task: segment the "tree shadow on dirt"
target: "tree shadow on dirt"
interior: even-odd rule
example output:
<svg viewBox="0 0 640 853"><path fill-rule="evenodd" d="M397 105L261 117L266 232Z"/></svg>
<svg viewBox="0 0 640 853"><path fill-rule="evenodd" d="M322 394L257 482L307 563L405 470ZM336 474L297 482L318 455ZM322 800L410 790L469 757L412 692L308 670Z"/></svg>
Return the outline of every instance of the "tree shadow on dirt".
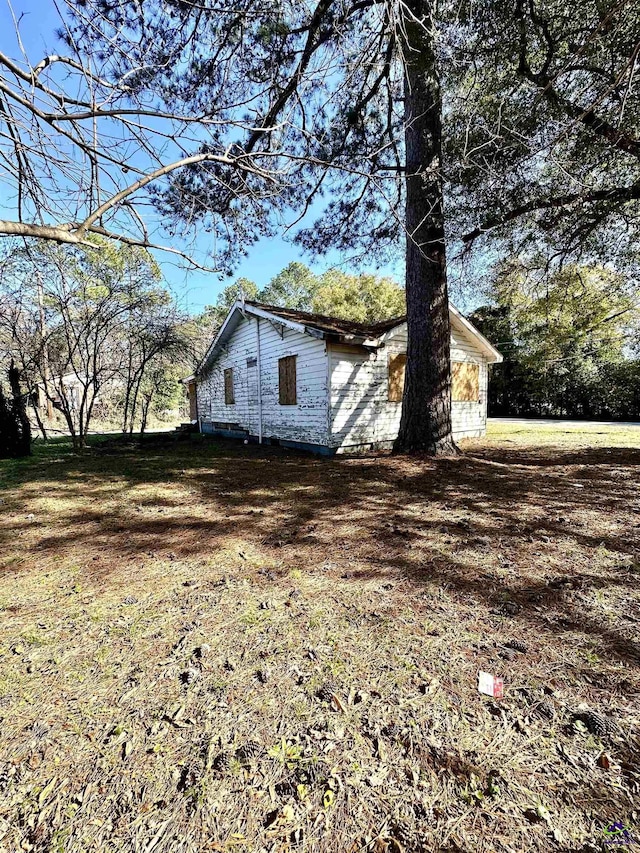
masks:
<svg viewBox="0 0 640 853"><path fill-rule="evenodd" d="M488 618L506 618L501 608L510 602L512 623L562 635L578 632L600 644L607 654L636 665L640 662L640 645L632 637L637 633L640 532L637 480L640 449L600 448L582 450L482 448L458 459L422 460L385 456L319 459L285 450L212 441L90 450L83 458L65 457L21 468L22 475L5 492L5 512L0 524L0 546L30 532L35 521L19 511L22 504L46 494L47 501L64 507L32 547L39 553L76 552L93 579L108 583L110 568L118 559L141 559L158 554L181 560L196 560L249 541L255 549L286 566L301 566L311 573L328 560L354 583L376 577L399 579L417 588L438 585L486 610ZM612 593L623 609L616 615L594 615L593 596Z"/></svg>

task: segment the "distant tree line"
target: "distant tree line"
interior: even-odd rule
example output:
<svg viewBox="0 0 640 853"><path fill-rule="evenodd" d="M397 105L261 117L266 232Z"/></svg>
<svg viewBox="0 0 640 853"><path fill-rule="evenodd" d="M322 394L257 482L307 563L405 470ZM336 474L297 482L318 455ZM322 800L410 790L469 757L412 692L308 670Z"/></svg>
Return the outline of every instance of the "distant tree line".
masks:
<svg viewBox="0 0 640 853"><path fill-rule="evenodd" d="M350 274L334 269L318 275L314 273L303 263L291 262L262 288L250 279L240 278L220 292L215 305L206 307L204 315L214 326L221 324L229 309L241 296L248 300L361 322L372 322L404 315L406 310L404 289L393 279L372 274Z"/></svg>
<svg viewBox="0 0 640 853"><path fill-rule="evenodd" d="M603 266L570 266L545 277L533 273L522 261L510 260L500 265L490 289L489 302L472 313L471 320L504 355L504 363L492 366L489 384L489 414L496 416L538 416L625 420L640 420L640 303L627 279Z"/></svg>
<svg viewBox="0 0 640 853"><path fill-rule="evenodd" d="M141 247L118 246L97 239L95 247L62 247L39 241L16 243L0 260L0 456L25 455L31 446L29 411L46 439L47 427L40 404L59 410L77 451L83 448L91 422L111 413L126 434L146 430L150 414L178 406L183 394L180 380L195 370L234 302L240 298L368 323L404 315L405 290L391 278L368 274L353 275L334 269L318 275L300 262L292 262L262 287L243 277L221 290L216 302L194 317L180 311L153 258ZM504 363L492 367L489 385L489 415L629 419L640 419L640 304L628 278L603 266L568 265L543 275L541 258L520 259L515 256L497 265L485 303L470 316L473 322L504 355Z"/></svg>
<svg viewBox="0 0 640 853"><path fill-rule="evenodd" d="M350 274L333 269L317 275L303 263L296 261L288 264L263 287L242 276L221 290L214 304L206 306L202 313L195 318L197 328L196 363L205 353L231 307L240 299L315 313L361 322L371 322L402 316L406 310L404 289L394 279L373 274Z"/></svg>
<svg viewBox="0 0 640 853"><path fill-rule="evenodd" d="M12 246L0 260L0 376L10 380L11 391L0 400L2 435L16 450L15 454L5 448L4 455L18 455L25 448L23 424L28 410L46 440L53 413L58 411L77 451L83 449L92 420L111 415L126 433L145 430L152 408L158 410L180 401L180 379L193 365L194 322L178 309L174 297L162 284L158 266L146 250L95 238L95 247L58 246L42 241L21 242ZM8 439L11 434L21 437L21 443Z"/></svg>

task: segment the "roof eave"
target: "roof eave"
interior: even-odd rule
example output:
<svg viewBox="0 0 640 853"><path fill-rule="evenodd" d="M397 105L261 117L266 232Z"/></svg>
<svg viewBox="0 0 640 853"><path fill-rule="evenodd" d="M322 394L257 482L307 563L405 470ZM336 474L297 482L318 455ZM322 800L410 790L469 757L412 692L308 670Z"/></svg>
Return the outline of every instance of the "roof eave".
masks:
<svg viewBox="0 0 640 853"><path fill-rule="evenodd" d="M258 317L266 319L271 322L275 322L285 327L305 334L309 334L315 337L324 337L324 333L312 327L280 316L276 314L246 303L243 305L237 301L236 306L241 306L243 311Z"/></svg>
<svg viewBox="0 0 640 853"><path fill-rule="evenodd" d="M336 332L334 333L326 333L323 337L335 343L341 343L350 346L357 346L369 349L375 349L382 345L380 338L372 338L360 335Z"/></svg>
<svg viewBox="0 0 640 853"><path fill-rule="evenodd" d="M503 360L503 356L479 331L457 308L450 303L449 308L451 313L468 333L475 338L486 357L488 363L501 363Z"/></svg>
<svg viewBox="0 0 640 853"><path fill-rule="evenodd" d="M281 326L318 339L330 340L352 346L358 346L368 349L376 349L382 346L398 327L406 323L406 318L399 318L396 324L384 330L376 337L320 329L310 324L300 323L254 305L237 301L232 307L194 375L199 376L215 354L233 318L239 313L245 317L249 314ZM450 313L466 332L474 338L490 364L503 362L503 356L454 306L450 304Z"/></svg>
<svg viewBox="0 0 640 853"><path fill-rule="evenodd" d="M238 313L246 317L247 314L281 325L286 328L321 339L325 338L326 334L321 330L282 317L253 305L236 301L229 311L221 327L198 367L194 376L199 376L215 354L233 317Z"/></svg>
<svg viewBox="0 0 640 853"><path fill-rule="evenodd" d="M241 310L239 302L236 302L231 308L216 335L197 368L195 372L195 377L199 376L207 365L208 364L232 319L237 310Z"/></svg>

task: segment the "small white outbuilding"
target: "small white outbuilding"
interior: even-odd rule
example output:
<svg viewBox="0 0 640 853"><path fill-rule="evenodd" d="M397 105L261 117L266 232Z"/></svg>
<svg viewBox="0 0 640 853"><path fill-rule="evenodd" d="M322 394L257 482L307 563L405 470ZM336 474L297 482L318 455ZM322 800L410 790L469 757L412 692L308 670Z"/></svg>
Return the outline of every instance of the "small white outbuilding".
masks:
<svg viewBox="0 0 640 853"><path fill-rule="evenodd" d="M202 432L253 439L325 453L351 452L391 446L399 430L408 331L404 317L373 324L364 324L251 302L237 302L231 309L195 375L188 380L192 418L198 420ZM456 439L483 435L486 429L488 364L502 361L502 356L454 306L450 306L451 334L453 435Z"/></svg>

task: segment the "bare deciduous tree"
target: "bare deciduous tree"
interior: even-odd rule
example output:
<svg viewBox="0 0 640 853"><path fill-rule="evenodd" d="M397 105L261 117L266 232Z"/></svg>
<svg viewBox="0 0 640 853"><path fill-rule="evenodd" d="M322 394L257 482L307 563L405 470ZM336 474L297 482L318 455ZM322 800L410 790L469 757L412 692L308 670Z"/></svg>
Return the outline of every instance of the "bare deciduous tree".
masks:
<svg viewBox="0 0 640 853"><path fill-rule="evenodd" d="M0 298L3 309L0 318L0 334L7 353L18 361L33 393L43 394L63 415L75 449L80 451L84 446L98 396L108 390L113 394L120 388L133 398L128 403L126 429L133 428L133 420L138 410L137 395L149 366L163 352L176 352L183 339L178 331L182 320L157 284L156 267L144 250L127 246L102 245L90 248L59 247L45 242L13 251L2 264L0 280ZM132 323L132 317L140 324L144 338L144 359L138 359L138 327ZM46 321L43 332L36 289L40 289ZM166 307L161 319L155 308L161 301ZM37 281L36 271L40 274L43 285Z"/></svg>
<svg viewBox="0 0 640 853"><path fill-rule="evenodd" d="M192 346L188 326L177 310L175 304L166 291L157 291L148 293L144 302L133 305L121 337L124 353L123 366L119 374L123 387L122 432L132 434L139 418L142 433L146 427L150 407L154 397L166 378L166 372L162 367L167 358L187 363Z"/></svg>

